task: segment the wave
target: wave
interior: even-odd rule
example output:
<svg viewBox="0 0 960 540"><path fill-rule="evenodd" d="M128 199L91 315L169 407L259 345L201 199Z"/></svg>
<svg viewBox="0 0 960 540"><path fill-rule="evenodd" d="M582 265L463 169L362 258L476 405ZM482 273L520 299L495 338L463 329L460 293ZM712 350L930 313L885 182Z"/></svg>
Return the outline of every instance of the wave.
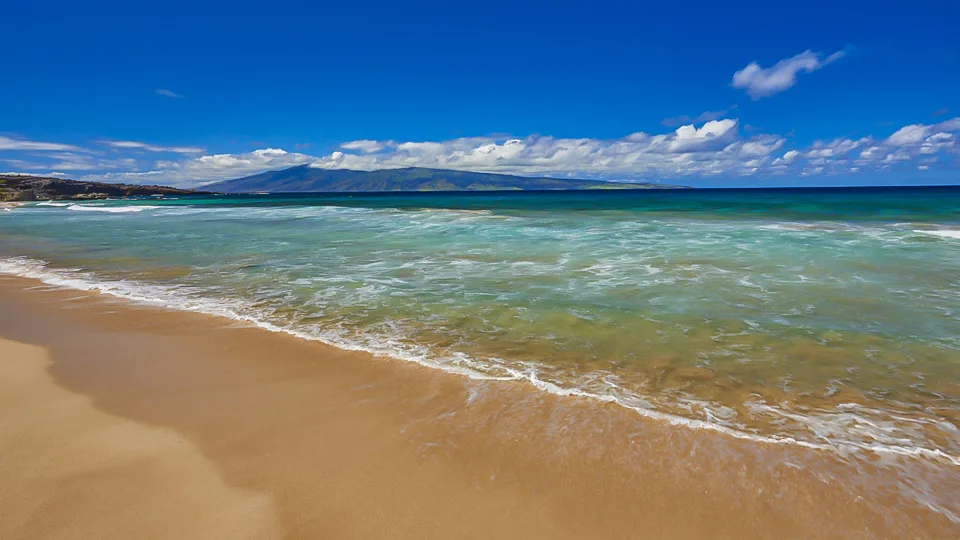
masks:
<svg viewBox="0 0 960 540"><path fill-rule="evenodd" d="M913 230L914 233L930 235L945 238L956 239L960 239L960 230Z"/></svg>
<svg viewBox="0 0 960 540"><path fill-rule="evenodd" d="M47 207L64 208L68 210L75 211L101 212L108 213L134 213L149 209L157 208L159 207L146 205L128 206L109 206L85 203L46 201L35 203L31 206L38 207Z"/></svg>
<svg viewBox="0 0 960 540"><path fill-rule="evenodd" d="M67 210L78 211L100 212L111 213L129 213L140 212L147 209L154 208L150 206L118 206L114 207L75 204L68 206Z"/></svg>
<svg viewBox="0 0 960 540"><path fill-rule="evenodd" d="M579 397L622 406L643 416L675 426L716 432L733 438L774 445L788 445L846 455L862 452L911 458L925 458L960 467L960 458L936 448L879 442L876 438L863 441L824 439L822 443L781 435L763 435L743 431L720 423L684 417L656 410L642 397L612 389L606 392L598 392L541 379L536 364L528 364L521 368L502 364L491 366L458 352L444 358L433 357L427 349L403 345L389 337L374 337L362 343L330 331L313 331L292 325L278 324L252 312L252 308L242 301L196 296L196 290L177 286L151 285L130 281L99 280L94 276L77 269L51 269L45 262L23 257L0 258L0 272L39 280L51 286L102 293L136 303L183 311L195 312L244 322L272 332L285 333L303 339L320 342L346 350L361 351L415 363L431 368L475 379L525 382L539 390L560 396ZM811 422L829 422L828 418L809 418Z"/></svg>

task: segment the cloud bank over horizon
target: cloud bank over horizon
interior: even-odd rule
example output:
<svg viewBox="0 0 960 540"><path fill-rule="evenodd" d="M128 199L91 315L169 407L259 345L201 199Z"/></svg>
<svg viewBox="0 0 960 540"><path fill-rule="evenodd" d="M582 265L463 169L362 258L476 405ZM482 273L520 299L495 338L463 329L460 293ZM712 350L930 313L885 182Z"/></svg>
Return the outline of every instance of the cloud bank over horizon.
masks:
<svg viewBox="0 0 960 540"><path fill-rule="evenodd" d="M883 137L840 138L818 141L804 147L792 147L788 136L746 132L738 119L722 119L684 125L665 133L636 132L617 139L562 138L540 135L522 137L468 137L437 141L358 140L345 142L325 154L315 155L275 148L263 148L241 153L206 154L203 148L191 146L166 146L134 141L97 140L89 147L0 136L0 151L19 151L25 157L12 157L0 152L1 168L21 173L47 174L112 182L166 184L177 186L193 186L301 165L326 169L368 170L421 167L539 176L559 176L603 179L612 181L643 180L651 181L725 177L801 177L860 174L866 172L957 170L960 159L960 117L936 123L905 125Z"/></svg>

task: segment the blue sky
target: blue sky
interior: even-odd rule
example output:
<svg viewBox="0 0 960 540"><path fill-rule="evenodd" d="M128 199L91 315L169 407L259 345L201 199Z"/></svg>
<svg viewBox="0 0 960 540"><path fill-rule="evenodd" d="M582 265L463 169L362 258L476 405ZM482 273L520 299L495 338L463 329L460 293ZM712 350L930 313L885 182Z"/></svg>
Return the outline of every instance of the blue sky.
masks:
<svg viewBox="0 0 960 540"><path fill-rule="evenodd" d="M341 3L104 4L11 2L0 8L4 26L4 83L0 85L0 170L127 182L193 185L301 164L364 169L421 166L524 174L648 180L706 186L960 183L960 2L740 2L629 3L625 2Z"/></svg>

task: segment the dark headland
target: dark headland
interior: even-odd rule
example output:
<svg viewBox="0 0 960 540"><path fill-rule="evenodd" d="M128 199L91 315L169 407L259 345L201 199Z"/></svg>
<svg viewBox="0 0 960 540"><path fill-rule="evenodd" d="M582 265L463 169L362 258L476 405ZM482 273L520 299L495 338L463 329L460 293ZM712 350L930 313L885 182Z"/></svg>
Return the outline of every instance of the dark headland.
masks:
<svg viewBox="0 0 960 540"><path fill-rule="evenodd" d="M193 195L208 194L211 192L190 190L154 185L135 185L80 181L49 177L18 175L0 175L0 201L8 202L71 199L100 199L120 197L163 195Z"/></svg>

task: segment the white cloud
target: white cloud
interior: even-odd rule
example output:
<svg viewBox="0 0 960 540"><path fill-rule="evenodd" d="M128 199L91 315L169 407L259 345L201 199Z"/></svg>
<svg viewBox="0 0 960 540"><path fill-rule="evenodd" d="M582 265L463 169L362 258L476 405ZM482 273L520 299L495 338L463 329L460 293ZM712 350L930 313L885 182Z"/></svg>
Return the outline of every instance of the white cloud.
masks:
<svg viewBox="0 0 960 540"><path fill-rule="evenodd" d="M340 148L347 150L356 150L365 153L374 153L382 150L385 146L385 144L374 140L357 140L341 144Z"/></svg>
<svg viewBox="0 0 960 540"><path fill-rule="evenodd" d="M873 142L860 152L856 164L861 165L870 165L883 169L902 163L922 161L925 168L919 170L928 170L931 164L936 164L945 156L958 152L957 137L955 132L960 131L960 118L955 118L941 123L929 125L915 124L904 126L882 141Z"/></svg>
<svg viewBox="0 0 960 540"><path fill-rule="evenodd" d="M600 177L652 174L716 174L724 172L739 174L751 167L746 164L751 158L766 157L785 143L781 137L765 135L744 140L738 137L736 120L728 119L708 122L699 127L692 125L682 126L673 132L659 135L636 133L620 139L605 140L584 138L565 139L542 136L519 138L484 137L422 142L381 142L382 151L375 154L365 153L362 148L356 153L338 151L311 162L311 166L319 168L368 170L419 166L426 167L521 174L580 175Z"/></svg>
<svg viewBox="0 0 960 540"><path fill-rule="evenodd" d="M40 151L83 151L83 149L73 145L57 143L43 142L20 139L15 139L4 136L0 136L0 150Z"/></svg>
<svg viewBox="0 0 960 540"><path fill-rule="evenodd" d="M765 136L763 137L758 137L753 140L742 143L741 151L745 156L765 157L780 149L785 144L786 140L777 136Z"/></svg>
<svg viewBox="0 0 960 540"><path fill-rule="evenodd" d="M134 141L116 141L102 140L97 142L116 149L136 149L154 152L169 152L187 154L192 154L203 153L204 149L199 147L177 146L163 146Z"/></svg>
<svg viewBox="0 0 960 540"><path fill-rule="evenodd" d="M918 155L934 155L944 151L957 150L957 136L951 131L960 131L960 117L931 125L916 124L905 126L894 133L886 139L885 145L897 149L895 156L907 156L914 157ZM873 152L866 156L861 155L861 159L874 159L878 157ZM894 161L898 160L888 155L886 161Z"/></svg>
<svg viewBox="0 0 960 540"><path fill-rule="evenodd" d="M734 74L732 81L732 87L745 89L748 94L755 100L777 94L794 86L797 81L797 73L802 72L811 73L831 63L845 55L844 51L836 52L821 60L821 54L807 50L793 57L781 60L776 64L768 68L763 68L756 62L752 62L742 69Z"/></svg>
<svg viewBox="0 0 960 540"><path fill-rule="evenodd" d="M867 160L876 159L883 154L883 149L879 146L870 146L861 152L859 156L861 160Z"/></svg>
<svg viewBox="0 0 960 540"><path fill-rule="evenodd" d="M185 96L172 91L167 89L156 89L155 92L156 94L164 97L180 99L185 97Z"/></svg>
<svg viewBox="0 0 960 540"><path fill-rule="evenodd" d="M736 135L737 120L724 119L706 122L699 130L693 125L680 126L675 132L676 136L669 144L669 151L673 153L682 153L700 151L726 146Z"/></svg>
<svg viewBox="0 0 960 540"><path fill-rule="evenodd" d="M194 185L305 164L318 168L368 170L410 167L423 167L520 174L628 179L646 175L658 177L697 174L751 174L768 163L773 153L785 144L785 138L769 135L741 138L737 132L738 120L726 119L707 122L700 126L687 125L665 134L635 133L623 138L606 140L585 138L571 139L533 135L525 138L476 137L437 141L353 141L340 145L339 149L323 156L289 153L279 149L265 149L242 154L219 154L198 156L190 159L157 161L147 172L113 173L108 176L112 181L148 181L184 185Z"/></svg>
<svg viewBox="0 0 960 540"><path fill-rule="evenodd" d="M933 126L936 131L946 132L951 131L960 131L960 117L956 117L952 119L942 122Z"/></svg>
<svg viewBox="0 0 960 540"><path fill-rule="evenodd" d="M48 163L35 162L19 159L0 159L0 161L16 168L27 171L48 169L50 168ZM20 173L24 175L29 173Z"/></svg>
<svg viewBox="0 0 960 540"><path fill-rule="evenodd" d="M843 138L827 142L817 141L804 153L804 157L809 159L826 158L834 158L845 155L858 148L873 143L872 138L866 137L858 140L854 140Z"/></svg>
<svg viewBox="0 0 960 540"><path fill-rule="evenodd" d="M34 155L34 158L42 158L42 160L6 159L0 159L3 162L26 171L54 170L65 171L88 171L125 170L137 169L137 161L131 158L109 159L102 159L86 154L80 154L68 152Z"/></svg>
<svg viewBox="0 0 960 540"><path fill-rule="evenodd" d="M932 128L931 126L915 124L902 127L890 136L886 141L889 145L899 146L915 144L923 141L929 134Z"/></svg>
<svg viewBox="0 0 960 540"><path fill-rule="evenodd" d="M959 165L960 117L935 124L905 126L884 137L842 138L820 141L801 147L789 147L787 136L743 133L736 119L711 120L700 125L688 124L662 134L638 132L617 139L564 138L536 135L524 137L474 137L437 141L360 140L344 143L326 155L314 155L269 148L244 153L199 155L178 151L193 147L165 147L132 141L106 141L116 152L117 159L106 159L92 152L27 152L4 159L8 166L31 171L91 171L84 179L192 186L300 165L326 169L367 170L422 167L529 175L593 178L613 180L666 180L687 177L765 175L830 175L902 170L925 166L931 171ZM147 162L142 151L162 151L184 154Z"/></svg>
<svg viewBox="0 0 960 540"><path fill-rule="evenodd" d="M43 161L15 159L3 159L4 162L24 170L36 171L38 170L83 171L125 170L137 169L137 161L131 158L103 159L87 154L79 154L71 152L56 153L39 155L33 155L34 158L42 158Z"/></svg>
<svg viewBox="0 0 960 540"><path fill-rule="evenodd" d="M239 154L223 154L207 155L178 161L166 160L156 161L153 171L108 173L102 176L106 181L140 183L144 182L191 186L250 175L269 170L276 170L309 163L317 158L303 154L286 152L280 149L260 149L252 152Z"/></svg>

